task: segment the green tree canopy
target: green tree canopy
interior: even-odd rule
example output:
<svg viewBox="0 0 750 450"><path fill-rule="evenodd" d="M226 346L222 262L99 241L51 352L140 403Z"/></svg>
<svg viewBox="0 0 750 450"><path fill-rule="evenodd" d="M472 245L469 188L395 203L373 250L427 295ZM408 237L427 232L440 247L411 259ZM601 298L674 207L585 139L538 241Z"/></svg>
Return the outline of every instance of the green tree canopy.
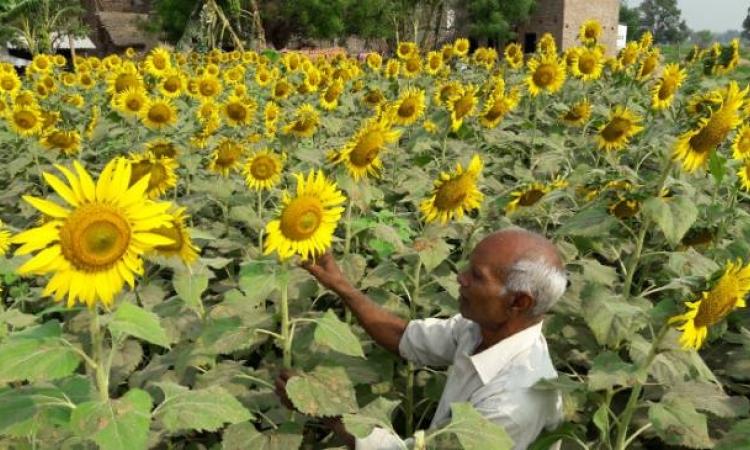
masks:
<svg viewBox="0 0 750 450"><path fill-rule="evenodd" d="M619 19L619 23L628 26L627 35L627 41L639 39L642 33L640 11L638 7L629 7L625 1L622 1L620 6Z"/></svg>
<svg viewBox="0 0 750 450"><path fill-rule="evenodd" d="M689 35L689 30L685 22L681 17L681 11L677 5L677 0L644 0L640 7L643 24L644 29L649 31L653 34L655 42L660 43L674 43L683 41Z"/></svg>
<svg viewBox="0 0 750 450"><path fill-rule="evenodd" d="M488 43L496 44L514 38L513 26L527 20L535 4L535 0L469 0L466 4L469 36L483 43Z"/></svg>
<svg viewBox="0 0 750 450"><path fill-rule="evenodd" d="M54 34L80 36L85 35L86 29L79 19L83 12L78 0L1 0L0 5L0 44L17 37L23 37L23 43L32 54L43 53L48 53L52 52Z"/></svg>

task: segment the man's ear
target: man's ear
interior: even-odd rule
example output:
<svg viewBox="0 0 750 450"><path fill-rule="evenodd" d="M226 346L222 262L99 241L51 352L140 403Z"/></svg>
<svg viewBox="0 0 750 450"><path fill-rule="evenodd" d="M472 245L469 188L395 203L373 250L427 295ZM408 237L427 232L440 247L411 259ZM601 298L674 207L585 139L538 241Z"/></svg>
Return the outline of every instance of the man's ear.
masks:
<svg viewBox="0 0 750 450"><path fill-rule="evenodd" d="M511 307L520 313L525 314L530 314L533 309L535 301L532 296L524 292L517 292L514 296Z"/></svg>

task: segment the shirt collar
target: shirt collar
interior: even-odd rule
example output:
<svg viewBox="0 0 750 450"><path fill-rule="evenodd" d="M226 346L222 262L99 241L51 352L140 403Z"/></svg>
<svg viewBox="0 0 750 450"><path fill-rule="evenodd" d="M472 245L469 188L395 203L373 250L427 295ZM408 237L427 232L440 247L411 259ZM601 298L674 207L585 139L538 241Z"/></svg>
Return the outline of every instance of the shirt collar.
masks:
<svg viewBox="0 0 750 450"><path fill-rule="evenodd" d="M536 324L509 336L479 353L469 357L483 384L486 384L493 379L502 368L504 368L511 359L523 351L529 348L542 334L542 321Z"/></svg>

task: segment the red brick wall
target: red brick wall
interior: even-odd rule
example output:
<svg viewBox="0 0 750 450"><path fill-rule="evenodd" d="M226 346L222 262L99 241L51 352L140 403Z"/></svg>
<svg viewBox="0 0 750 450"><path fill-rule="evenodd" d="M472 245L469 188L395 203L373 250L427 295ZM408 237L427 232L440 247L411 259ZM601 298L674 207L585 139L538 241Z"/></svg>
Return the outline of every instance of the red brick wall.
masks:
<svg viewBox="0 0 750 450"><path fill-rule="evenodd" d="M563 34L562 29L564 18L563 7L566 0L537 0L535 8L528 22L518 28L517 41L523 44L526 33L536 33L538 41L544 33L551 33L555 38L558 48L562 45Z"/></svg>

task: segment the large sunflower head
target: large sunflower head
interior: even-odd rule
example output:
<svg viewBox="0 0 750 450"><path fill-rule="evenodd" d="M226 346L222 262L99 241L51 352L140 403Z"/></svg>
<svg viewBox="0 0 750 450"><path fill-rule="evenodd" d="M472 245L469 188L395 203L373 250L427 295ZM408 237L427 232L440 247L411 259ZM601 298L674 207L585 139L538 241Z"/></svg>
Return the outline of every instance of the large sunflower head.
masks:
<svg viewBox="0 0 750 450"><path fill-rule="evenodd" d="M153 247L153 252L158 255L166 257L174 257L179 258L186 266L192 264L198 257L199 249L193 243L186 225L186 222L189 217L186 213L186 208L182 207L170 210L172 217L170 226L162 226L152 230L153 233L171 241L171 243L159 245Z"/></svg>
<svg viewBox="0 0 750 450"><path fill-rule="evenodd" d="M389 111L391 119L396 124L406 126L413 124L421 117L425 109L425 91L414 87L405 89L394 103L390 106Z"/></svg>
<svg viewBox="0 0 750 450"><path fill-rule="evenodd" d="M746 306L745 298L750 290L750 265L743 266L739 261L735 262L730 261L726 265L722 275L710 290L702 292L698 300L693 302L685 302L689 310L683 314L675 316L669 319L670 324L682 323L676 328L683 332L680 341L684 348L700 349L707 336L709 327L719 323L734 309Z"/></svg>
<svg viewBox="0 0 750 450"><path fill-rule="evenodd" d="M742 161L750 161L750 125L744 124L738 129L732 145L733 158Z"/></svg>
<svg viewBox="0 0 750 450"><path fill-rule="evenodd" d="M683 168L688 172L692 172L705 165L710 155L726 138L730 132L741 123L740 109L744 103L749 88L741 91L736 82L732 81L724 92L721 106L707 118L701 119L697 128L686 132L677 139L673 157L682 161Z"/></svg>
<svg viewBox="0 0 750 450"><path fill-rule="evenodd" d="M21 80L18 76L15 71L9 72L4 72L0 73L0 93L12 96L19 91L22 85Z"/></svg>
<svg viewBox="0 0 750 450"><path fill-rule="evenodd" d="M401 59L407 59L413 56L417 51L417 45L413 42L403 41L398 43L396 51L397 56Z"/></svg>
<svg viewBox="0 0 750 450"><path fill-rule="evenodd" d="M584 22L580 27L578 37L581 42L586 45L595 45L600 37L602 32L602 26L597 20L593 19L589 19Z"/></svg>
<svg viewBox="0 0 750 450"><path fill-rule="evenodd" d="M122 66L110 74L107 78L107 92L112 95L131 89L144 89L143 81L142 77L134 65L130 64Z"/></svg>
<svg viewBox="0 0 750 450"><path fill-rule="evenodd" d="M604 65L603 53L599 47L579 48L571 57L571 70L574 76L585 81L589 81L597 79L601 76Z"/></svg>
<svg viewBox="0 0 750 450"><path fill-rule="evenodd" d="M501 122L506 115L516 108L520 100L520 93L515 87L506 94L499 94L491 95L486 102L485 107L479 118L481 125L487 128L494 128Z"/></svg>
<svg viewBox="0 0 750 450"><path fill-rule="evenodd" d="M656 71L659 64L660 56L659 51L655 49L647 53L643 58L637 74L638 80L647 78Z"/></svg>
<svg viewBox="0 0 750 450"><path fill-rule="evenodd" d="M459 38L454 41L452 48L453 48L453 52L456 56L460 57L464 57L468 55L470 47L470 41L466 38Z"/></svg>
<svg viewBox="0 0 750 450"><path fill-rule="evenodd" d="M506 214L510 214L516 211L521 207L529 207L536 204L548 193L556 189L567 187L567 181L558 178L547 184L540 182L533 182L524 186L510 194L511 198L506 207Z"/></svg>
<svg viewBox="0 0 750 450"><path fill-rule="evenodd" d="M297 185L294 195L286 191L282 195L281 210L278 218L271 221L266 225L267 238L264 244L264 255L276 251L280 259L285 260L297 254L303 261L323 253L331 246L333 234L344 209L341 205L347 200L334 182L329 181L321 171L310 171L306 178L303 174L295 174Z"/></svg>
<svg viewBox="0 0 750 450"><path fill-rule="evenodd" d="M401 132L393 129L383 120L369 119L333 158L335 162L344 164L352 178L356 180L369 175L377 176L382 164L379 156L386 148L390 144L397 141Z"/></svg>
<svg viewBox="0 0 750 450"><path fill-rule="evenodd" d="M161 77L172 68L171 55L169 51L165 48L160 46L154 48L146 57L143 65L146 72L147 73L155 77Z"/></svg>
<svg viewBox="0 0 750 450"><path fill-rule="evenodd" d="M178 69L173 69L165 73L159 83L159 92L166 97L177 97L183 94L187 89L187 77Z"/></svg>
<svg viewBox="0 0 750 450"><path fill-rule="evenodd" d="M219 96L223 89L221 80L215 75L210 74L207 70L203 75L194 80L194 94L203 101L212 100Z"/></svg>
<svg viewBox="0 0 750 450"><path fill-rule="evenodd" d="M222 174L224 176L228 176L230 171L235 170L239 170L241 164L241 160L245 153L245 150L242 145L233 140L225 138L215 148L211 156L211 161L208 167L211 171Z"/></svg>
<svg viewBox="0 0 750 450"><path fill-rule="evenodd" d="M153 154L157 158L163 158L176 159L180 153L178 148L175 144L168 140L162 138L158 138L154 140L147 143L145 147L146 152Z"/></svg>
<svg viewBox="0 0 750 450"><path fill-rule="evenodd" d="M400 72L400 64L399 60L395 59L389 59L386 65L385 73L386 77L392 79L397 78Z"/></svg>
<svg viewBox="0 0 750 450"><path fill-rule="evenodd" d="M589 119L591 115L591 104L588 99L584 99L572 104L562 116L562 120L567 124L580 127L584 125Z"/></svg>
<svg viewBox="0 0 750 450"><path fill-rule="evenodd" d="M551 33L544 33L540 39L537 44L537 51L540 55L549 56L557 56L557 45L556 41L554 37Z"/></svg>
<svg viewBox="0 0 750 450"><path fill-rule="evenodd" d="M320 104L323 109L327 110L331 110L335 109L338 105L340 95L344 92L344 84L343 79L337 78L327 87L320 97Z"/></svg>
<svg viewBox="0 0 750 450"><path fill-rule="evenodd" d="M366 57L366 63L369 68L374 71L380 71L382 64L382 57L379 53L375 52L369 52Z"/></svg>
<svg viewBox="0 0 750 450"><path fill-rule="evenodd" d="M317 130L320 121L319 114L312 105L308 103L304 103L296 111L294 120L293 120L283 127L284 133L293 135L299 137L304 138L313 136Z"/></svg>
<svg viewBox="0 0 750 450"><path fill-rule="evenodd" d="M171 203L150 201L145 194L149 178L144 178L134 185L130 185L130 165L123 157L108 162L96 183L80 163L74 162L75 173L62 166L56 166L67 180L67 184L53 174L43 173L45 180L64 201L64 205L41 198L25 196L25 200L48 218L43 225L20 233L13 238L11 242L22 245L16 250L16 256L37 253L17 270L21 274L53 274L42 293L45 297L51 294L59 302L67 293L67 304L72 307L77 301L93 308L98 302L109 308L126 282L133 288L136 275L143 274L142 255L157 245L170 245L173 241L153 232L157 227L169 226L172 216L167 212Z"/></svg>
<svg viewBox="0 0 750 450"><path fill-rule="evenodd" d="M634 113L629 109L623 106L616 106L611 113L608 121L600 127L597 137L597 141L599 148L609 151L622 149L628 144L631 137L643 130L643 127L640 125L642 118Z"/></svg>
<svg viewBox="0 0 750 450"><path fill-rule="evenodd" d="M477 186L477 181L483 167L483 163L478 155L474 155L465 171L461 164L457 164L455 172L450 174L443 172L435 182L430 196L420 204L420 209L426 222L440 221L442 223L446 223L454 218L460 218L469 211L479 208L483 199L483 195Z"/></svg>
<svg viewBox="0 0 750 450"><path fill-rule="evenodd" d="M681 86L686 76L685 70L680 68L678 64L674 63L665 66L662 76L654 85L652 89L652 106L658 110L667 108L671 105L679 87Z"/></svg>
<svg viewBox="0 0 750 450"><path fill-rule="evenodd" d="M531 95L536 96L543 92L553 93L558 91L562 86L565 80L565 64L563 60L558 59L555 54L532 58L528 63L528 74L526 78L526 82Z"/></svg>
<svg viewBox="0 0 750 450"><path fill-rule="evenodd" d="M292 84L285 78L281 78L275 82L272 88L271 92L272 96L275 100L279 100L288 98L293 92L294 88Z"/></svg>
<svg viewBox="0 0 750 450"><path fill-rule="evenodd" d="M156 198L164 194L166 191L175 187L177 182L177 178L175 172L177 165L176 161L170 158L158 158L152 153L147 152L139 154L132 154L129 159L131 166L131 172L129 185L132 186L148 175L148 185L146 191L146 195L151 198Z"/></svg>
<svg viewBox="0 0 750 450"><path fill-rule="evenodd" d="M68 156L76 154L80 151L81 141L81 137L79 132L75 130L64 130L53 128L53 129L45 133L41 142L44 147L48 149L58 151L63 154Z"/></svg>
<svg viewBox="0 0 750 450"><path fill-rule="evenodd" d="M17 106L12 109L7 118L11 129L20 135L26 137L38 134L43 129L43 120L41 111L36 106Z"/></svg>
<svg viewBox="0 0 750 450"><path fill-rule="evenodd" d="M251 155L245 164L243 169L245 176L246 183L250 189L258 191L265 190L269 190L280 182L284 163L284 157L277 154L268 149L264 149Z"/></svg>
<svg viewBox="0 0 750 450"><path fill-rule="evenodd" d="M143 110L147 105L149 100L145 90L130 88L113 96L112 101L114 108L121 113L127 116L135 117L140 115Z"/></svg>
<svg viewBox="0 0 750 450"><path fill-rule="evenodd" d="M620 52L618 56L618 61L622 67L626 68L634 64L637 60L640 54L640 48L637 42L633 41L629 41L626 45Z"/></svg>
<svg viewBox="0 0 750 450"><path fill-rule="evenodd" d="M255 112L257 108L256 102L248 97L241 97L232 95L225 101L221 107L221 110L228 124L233 127L240 126L245 126L251 123L254 117Z"/></svg>
<svg viewBox="0 0 750 450"><path fill-rule="evenodd" d="M430 75L434 76L438 75L444 66L442 53L437 51L432 51L428 53L426 60L426 70Z"/></svg>
<svg viewBox="0 0 750 450"><path fill-rule="evenodd" d="M504 50L504 56L505 60L511 68L515 69L519 69L523 66L523 62L524 58L523 50L520 44L516 43L511 43L506 46Z"/></svg>
<svg viewBox="0 0 750 450"><path fill-rule="evenodd" d="M470 84L461 87L460 91L452 96L446 103L447 108L451 115L451 127L452 131L457 131L461 126L465 118L469 117L475 113L476 107L478 101L476 95L478 88L475 86Z"/></svg>

